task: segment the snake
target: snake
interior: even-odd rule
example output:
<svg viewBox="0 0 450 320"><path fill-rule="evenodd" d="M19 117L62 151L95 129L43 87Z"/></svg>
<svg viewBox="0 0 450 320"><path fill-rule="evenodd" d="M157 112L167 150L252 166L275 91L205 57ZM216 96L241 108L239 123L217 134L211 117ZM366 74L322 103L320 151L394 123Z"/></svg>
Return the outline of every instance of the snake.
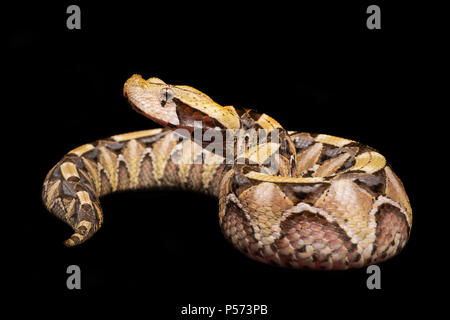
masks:
<svg viewBox="0 0 450 320"><path fill-rule="evenodd" d="M63 243L68 247L79 245L93 236L103 224L103 214L99 199L104 195L116 192L142 189L178 189L195 191L217 197L219 204L218 220L224 237L237 249L251 259L268 264L287 268L325 270L342 270L362 267L382 262L396 255L403 249L409 238L412 224L412 209L403 185L383 156L373 148L352 140L328 135L285 130L274 118L251 109L222 106L197 89L183 85L170 85L155 77L146 80L140 75L134 74L124 84L123 93L132 108L163 127L116 135L80 146L68 152L48 173L43 184L42 195L43 203L50 212L73 228L74 233Z"/></svg>

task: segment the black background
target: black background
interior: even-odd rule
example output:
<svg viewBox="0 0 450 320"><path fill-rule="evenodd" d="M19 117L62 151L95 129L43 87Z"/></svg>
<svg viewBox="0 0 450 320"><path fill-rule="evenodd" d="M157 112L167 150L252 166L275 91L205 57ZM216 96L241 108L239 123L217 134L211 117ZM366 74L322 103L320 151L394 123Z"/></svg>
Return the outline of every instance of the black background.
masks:
<svg viewBox="0 0 450 320"><path fill-rule="evenodd" d="M424 124L436 114L415 105L419 93L414 80L419 70L415 40L420 32L405 22L409 15L405 8L378 2L382 11L382 30L368 30L366 8L373 3L298 5L259 2L251 4L224 2L199 5L159 2L93 5L80 1L82 30L67 30L66 25L68 3L53 5L17 5L4 12L14 17L8 24L8 44L12 104L5 118L14 129L7 132L17 167L10 172L15 205L14 213L21 219L13 228L14 267L18 273L12 277L21 294L31 293L33 297L61 297L67 301L88 296L83 305L100 310L123 307L126 296L134 302L133 310L146 310L146 314L181 319L180 308L186 304L222 307L226 304L269 304L269 315L258 319L278 319L282 315L302 316L306 311L317 317L358 315L363 312L375 315L404 315L404 304L411 306L428 291L423 287L430 282L428 251L435 247L429 237L432 224L426 217L428 201L423 195L423 184L416 172L421 160L410 155L423 149L429 139L423 134ZM411 240L400 255L382 264L382 290L367 290L365 269L340 272L320 272L287 270L250 261L225 241L220 231L217 216L217 200L192 193L162 191L127 193L105 197L102 202L106 218L103 227L90 241L76 248L64 248L61 242L71 234L71 229L48 213L40 201L40 188L47 172L67 151L81 144L120 133L157 127L154 123L133 111L122 96L123 82L135 72L146 78L156 76L171 84L186 84L205 92L220 104L253 108L271 115L288 129L342 136L370 145L384 154L405 185L415 214ZM82 290L66 290L66 267L72 264L80 265L82 272ZM119 298L120 303L99 303L103 297ZM75 312L75 307L65 312Z"/></svg>

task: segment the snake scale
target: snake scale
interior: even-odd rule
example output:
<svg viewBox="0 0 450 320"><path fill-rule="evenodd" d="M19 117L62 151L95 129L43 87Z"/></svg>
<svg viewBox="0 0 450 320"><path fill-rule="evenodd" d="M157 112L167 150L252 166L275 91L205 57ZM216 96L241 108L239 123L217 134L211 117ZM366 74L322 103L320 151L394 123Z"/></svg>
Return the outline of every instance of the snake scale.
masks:
<svg viewBox="0 0 450 320"><path fill-rule="evenodd" d="M65 241L65 246L74 246L86 241L101 227L104 217L98 198L111 192L149 188L174 187L202 192L219 198L219 222L224 235L235 247L250 258L266 263L293 268L328 269L350 269L381 262L397 254L405 245L409 237L412 223L412 211L402 183L386 162L385 158L374 149L354 141L323 134L313 134L285 130L277 121L265 114L259 114L252 110L219 105L203 93L191 87L170 85L157 78L144 79L139 75L134 75L124 84L124 95L137 111L165 127L117 135L80 146L66 154L50 171L45 179L42 194L43 201L48 210L71 226L75 233ZM225 131L242 132L249 130L271 132L278 131L278 140L267 137L252 145L246 150L234 153L233 161L224 161L229 151L207 149L206 145L193 139L197 127L203 132L208 129L225 137ZM225 143L236 151L237 140ZM184 129L184 135L179 133L177 129Z"/></svg>

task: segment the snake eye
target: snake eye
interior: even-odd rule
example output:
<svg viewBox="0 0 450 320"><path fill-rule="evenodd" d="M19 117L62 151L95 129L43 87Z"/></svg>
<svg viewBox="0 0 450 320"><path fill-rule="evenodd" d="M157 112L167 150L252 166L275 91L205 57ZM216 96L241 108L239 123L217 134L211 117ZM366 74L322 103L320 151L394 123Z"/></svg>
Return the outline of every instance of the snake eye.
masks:
<svg viewBox="0 0 450 320"><path fill-rule="evenodd" d="M167 102L171 102L175 95L174 91L172 89L168 88L162 88L160 92L160 98L162 106L164 107Z"/></svg>

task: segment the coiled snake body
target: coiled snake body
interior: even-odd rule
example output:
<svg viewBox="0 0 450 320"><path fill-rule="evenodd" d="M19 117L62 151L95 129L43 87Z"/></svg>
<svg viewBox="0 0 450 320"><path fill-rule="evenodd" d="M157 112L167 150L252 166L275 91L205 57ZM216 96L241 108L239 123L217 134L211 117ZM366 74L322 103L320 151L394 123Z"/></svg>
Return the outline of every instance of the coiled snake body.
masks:
<svg viewBox="0 0 450 320"><path fill-rule="evenodd" d="M102 225L103 215L99 200L100 196L116 191L147 188L178 187L210 194L219 197L219 221L225 237L239 250L253 259L286 267L321 269L348 269L381 262L397 254L407 242L411 229L412 211L401 181L387 164L384 157L373 149L354 141L322 134L316 135L306 133L286 131L272 117L249 110L239 110L231 106L220 106L203 93L191 87L169 85L156 78L145 80L134 74L124 85L124 94L135 109L167 128L126 133L83 145L69 152L48 174L44 182L42 197L47 209L74 228L74 234L64 242L66 246L73 246L88 240ZM225 137L224 131L240 132L244 130L278 132L278 140L265 138L242 152L234 152L233 162L224 161L228 151L210 149L192 138L199 123L204 133L207 128ZM237 142L227 142L233 152L237 150ZM177 128L187 132L181 140Z"/></svg>

